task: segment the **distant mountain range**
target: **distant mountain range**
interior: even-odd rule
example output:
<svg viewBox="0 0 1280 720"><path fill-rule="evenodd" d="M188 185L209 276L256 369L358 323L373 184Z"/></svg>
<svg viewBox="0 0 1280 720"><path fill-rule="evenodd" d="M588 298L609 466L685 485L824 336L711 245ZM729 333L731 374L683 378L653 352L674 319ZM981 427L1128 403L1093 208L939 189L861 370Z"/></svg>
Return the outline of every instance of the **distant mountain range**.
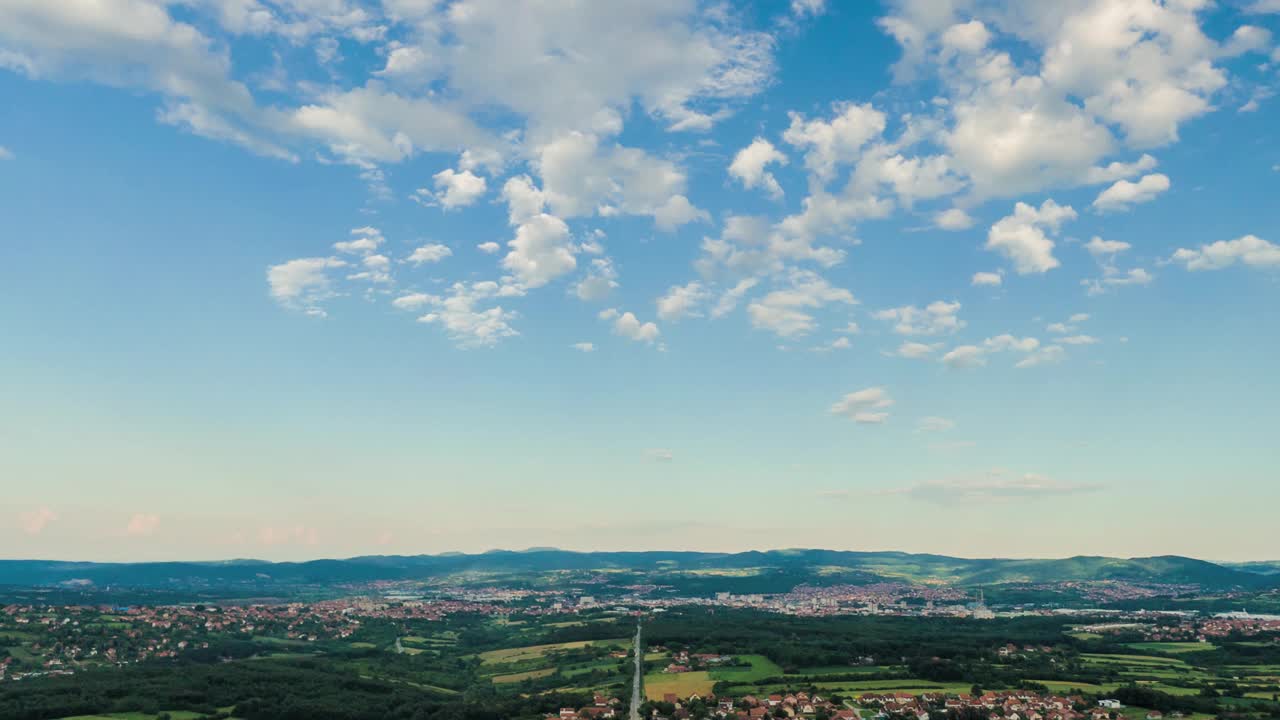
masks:
<svg viewBox="0 0 1280 720"><path fill-rule="evenodd" d="M0 559L0 585L32 587L78 585L129 587L188 587L325 585L382 580L475 580L507 581L547 576L564 571L599 571L614 574L621 580L696 578L704 592L722 578L729 589L732 577L773 576L790 583L940 582L957 585L1113 580L1165 584L1194 584L1210 590L1280 587L1278 563L1217 564L1178 555L1128 559L1087 556L1058 559L969 559L927 554L800 549L730 553L684 552L578 552L540 548L523 551L497 550L479 554L450 553L437 555L376 556L275 563L261 561L106 563Z"/></svg>

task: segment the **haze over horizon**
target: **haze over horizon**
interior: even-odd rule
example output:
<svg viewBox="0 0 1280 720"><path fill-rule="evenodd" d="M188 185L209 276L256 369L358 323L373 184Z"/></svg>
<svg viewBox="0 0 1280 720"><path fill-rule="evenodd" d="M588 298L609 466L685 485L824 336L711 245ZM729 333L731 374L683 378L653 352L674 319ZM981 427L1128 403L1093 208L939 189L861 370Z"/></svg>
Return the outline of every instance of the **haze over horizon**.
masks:
<svg viewBox="0 0 1280 720"><path fill-rule="evenodd" d="M972 558L1179 555L1216 561L1276 560L1280 541L1280 413L1280 101L1280 5L1264 0L1074 0L1044 4L989 0L842 2L832 0L513 2L502 0L0 0L0 329L0 557L114 561L318 558L555 546L570 549L880 548Z"/></svg>

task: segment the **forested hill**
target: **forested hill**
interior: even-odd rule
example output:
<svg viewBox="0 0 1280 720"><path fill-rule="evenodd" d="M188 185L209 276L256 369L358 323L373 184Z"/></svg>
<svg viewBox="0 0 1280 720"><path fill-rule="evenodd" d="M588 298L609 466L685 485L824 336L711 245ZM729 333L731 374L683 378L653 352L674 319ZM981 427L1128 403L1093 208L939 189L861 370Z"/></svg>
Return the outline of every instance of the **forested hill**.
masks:
<svg viewBox="0 0 1280 720"><path fill-rule="evenodd" d="M558 571L611 571L621 578L631 575L652 577L677 576L717 577L705 571L722 570L725 577L766 574L783 575L798 582L861 583L884 581L939 582L960 585L984 585L1005 583L1107 580L1198 585L1207 589L1280 587L1280 575L1257 571L1250 565L1228 566L1180 556L1140 558L1076 557L1061 559L973 559L895 552L860 552L807 549L733 553L676 552L572 552L550 548L524 551L493 551L484 553L401 556L376 556L279 563L250 560L215 562L94 563L29 560L0 560L0 585L21 586L87 585L128 587L252 585L275 586L441 578L459 575L512 578Z"/></svg>

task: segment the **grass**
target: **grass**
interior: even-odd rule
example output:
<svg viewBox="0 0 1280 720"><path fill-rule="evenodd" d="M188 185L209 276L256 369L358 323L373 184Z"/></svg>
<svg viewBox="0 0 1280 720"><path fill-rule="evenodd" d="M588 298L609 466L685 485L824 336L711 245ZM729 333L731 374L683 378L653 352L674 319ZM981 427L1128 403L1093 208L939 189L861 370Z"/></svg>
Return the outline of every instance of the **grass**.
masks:
<svg viewBox="0 0 1280 720"><path fill-rule="evenodd" d="M709 671L710 677L716 681L727 681L737 683L748 683L771 677L777 677L783 675L783 669L763 655L742 655L737 657L738 662L746 662L750 664L750 668L736 667L730 667L716 668Z"/></svg>
<svg viewBox="0 0 1280 720"><path fill-rule="evenodd" d="M1189 642L1141 642L1125 644L1125 646L1138 651L1167 653L1172 654L1180 654L1215 650L1219 647L1211 643Z"/></svg>
<svg viewBox="0 0 1280 720"><path fill-rule="evenodd" d="M1085 682L1069 681L1045 680L1030 679L1026 681L1045 685L1052 692L1064 692L1073 689L1078 689L1085 692L1098 693L1112 692L1119 686L1115 684L1099 685Z"/></svg>
<svg viewBox="0 0 1280 720"><path fill-rule="evenodd" d="M501 664L518 662L540 658L551 652L563 650L577 649L590 646L609 646L624 647L629 640L625 639L581 641L553 644L547 644L495 650L479 654L482 664Z"/></svg>
<svg viewBox="0 0 1280 720"><path fill-rule="evenodd" d="M545 668L524 672L493 676L491 681L495 684L501 684L514 683L529 679L535 679L550 676L556 672L556 668Z"/></svg>
<svg viewBox="0 0 1280 720"><path fill-rule="evenodd" d="M1080 656L1088 662L1111 664L1118 664L1164 666L1177 666L1186 667L1187 663L1180 659L1131 654L1110 654L1084 653Z"/></svg>
<svg viewBox="0 0 1280 720"><path fill-rule="evenodd" d="M859 665L857 666L826 666L797 669L794 673L788 673L786 677L814 676L854 674L868 674L891 671L895 668L888 666L871 666Z"/></svg>
<svg viewBox="0 0 1280 720"><path fill-rule="evenodd" d="M696 692L703 695L710 693L715 682L707 671L698 671L685 673L652 673L645 676L644 681L644 687L646 695L649 699L661 700L666 693L674 693L682 699Z"/></svg>

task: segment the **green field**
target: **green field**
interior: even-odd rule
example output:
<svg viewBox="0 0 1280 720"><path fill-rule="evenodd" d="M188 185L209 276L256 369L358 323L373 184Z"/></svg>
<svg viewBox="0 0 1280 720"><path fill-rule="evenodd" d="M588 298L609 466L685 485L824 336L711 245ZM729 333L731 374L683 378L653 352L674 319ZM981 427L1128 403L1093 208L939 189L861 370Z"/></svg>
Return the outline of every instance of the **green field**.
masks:
<svg viewBox="0 0 1280 720"><path fill-rule="evenodd" d="M707 671L699 671L683 673L649 673L644 678L644 687L646 695L649 699L661 700L666 693L674 693L679 697L684 698L695 692L704 695L709 694L715 682Z"/></svg>
<svg viewBox="0 0 1280 720"><path fill-rule="evenodd" d="M550 676L556 672L556 668L546 668L542 669L524 672L493 676L491 681L496 684L502 684L519 682L528 679L535 679Z"/></svg>
<svg viewBox="0 0 1280 720"><path fill-rule="evenodd" d="M513 663L541 658L550 653L563 650L579 649L590 646L617 647L625 647L628 642L626 638L607 640L583 641L538 645L503 649L485 652L479 655L483 665Z"/></svg>
<svg viewBox="0 0 1280 720"><path fill-rule="evenodd" d="M1219 647L1211 643L1189 642L1143 642L1139 643L1129 643L1124 646L1135 650L1147 652L1155 652L1171 654L1180 654L1215 650Z"/></svg>
<svg viewBox="0 0 1280 720"><path fill-rule="evenodd" d="M742 655L735 658L740 662L750 663L750 667L727 667L711 669L709 673L712 679L716 681L725 681L737 683L749 683L770 677L777 677L783 675L782 668L772 661L761 655Z"/></svg>

